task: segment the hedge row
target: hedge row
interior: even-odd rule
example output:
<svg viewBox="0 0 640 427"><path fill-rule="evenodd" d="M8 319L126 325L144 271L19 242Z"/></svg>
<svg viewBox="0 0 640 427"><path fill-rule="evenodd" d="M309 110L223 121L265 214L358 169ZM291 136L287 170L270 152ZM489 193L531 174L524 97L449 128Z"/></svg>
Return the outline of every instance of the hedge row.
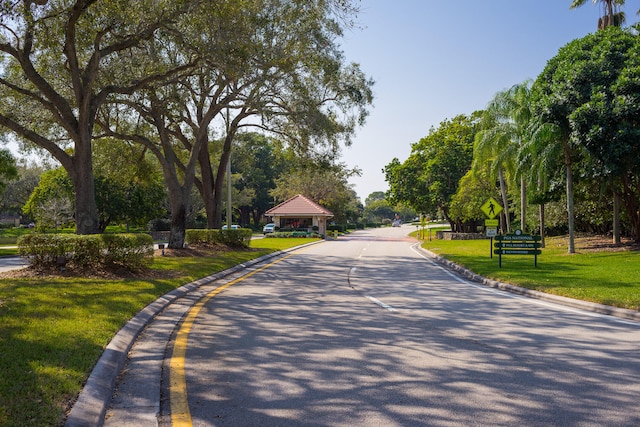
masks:
<svg viewBox="0 0 640 427"><path fill-rule="evenodd" d="M305 231L281 231L277 232L269 233L264 236L267 238L300 238L307 237L318 238L322 238L321 234L315 233L309 233Z"/></svg>
<svg viewBox="0 0 640 427"><path fill-rule="evenodd" d="M133 272L147 267L152 263L154 250L151 236L144 234L111 234L89 235L59 234L46 234L34 233L22 236L18 240L19 255L28 259L31 265L37 268L56 267L84 268L109 267L123 267Z"/></svg>
<svg viewBox="0 0 640 427"><path fill-rule="evenodd" d="M220 244L232 247L249 247L250 242L252 235L252 229L240 228L242 229L227 229L223 230L213 229L186 229L185 240L186 245L215 245Z"/></svg>

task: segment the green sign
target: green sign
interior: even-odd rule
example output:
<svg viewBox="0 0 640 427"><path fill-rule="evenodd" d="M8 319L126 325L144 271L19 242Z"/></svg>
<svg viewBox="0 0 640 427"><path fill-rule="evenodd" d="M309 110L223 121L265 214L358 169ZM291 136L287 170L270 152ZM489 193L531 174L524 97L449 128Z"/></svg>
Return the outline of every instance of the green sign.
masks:
<svg viewBox="0 0 640 427"><path fill-rule="evenodd" d="M541 255L542 251L539 249L526 250L524 249L495 249L493 254L504 255Z"/></svg>
<svg viewBox="0 0 640 427"><path fill-rule="evenodd" d="M487 227L497 227L499 224L499 220L497 219L487 219L484 221L484 225Z"/></svg>
<svg viewBox="0 0 640 427"><path fill-rule="evenodd" d="M501 241L539 241L541 240L541 236L537 235L523 234L516 235L518 234L508 234L504 235L496 236L496 240Z"/></svg>
<svg viewBox="0 0 640 427"><path fill-rule="evenodd" d="M537 242L524 242L520 241L514 242L509 242L497 241L494 246L499 249L502 248L532 248L536 249L541 247L541 243Z"/></svg>
<svg viewBox="0 0 640 427"><path fill-rule="evenodd" d="M499 266L502 267L502 255L534 255L534 266L537 266L537 256L541 254L541 236L524 233L520 230L516 230L513 234L499 235L495 237L496 242L494 245L496 248L493 253L499 255Z"/></svg>

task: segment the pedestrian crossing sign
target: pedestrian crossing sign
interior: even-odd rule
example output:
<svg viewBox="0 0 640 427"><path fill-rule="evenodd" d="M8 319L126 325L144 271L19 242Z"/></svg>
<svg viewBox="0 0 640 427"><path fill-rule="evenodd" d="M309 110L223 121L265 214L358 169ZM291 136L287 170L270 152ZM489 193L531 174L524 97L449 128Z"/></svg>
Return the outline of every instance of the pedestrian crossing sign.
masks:
<svg viewBox="0 0 640 427"><path fill-rule="evenodd" d="M481 207L481 209L489 219L494 219L503 209L501 205L491 196Z"/></svg>

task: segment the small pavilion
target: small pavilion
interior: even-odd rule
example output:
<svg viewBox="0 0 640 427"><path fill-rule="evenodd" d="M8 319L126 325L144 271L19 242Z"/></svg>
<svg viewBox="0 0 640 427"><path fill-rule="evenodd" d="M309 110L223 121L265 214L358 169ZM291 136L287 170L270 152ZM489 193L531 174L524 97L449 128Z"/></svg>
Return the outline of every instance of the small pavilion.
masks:
<svg viewBox="0 0 640 427"><path fill-rule="evenodd" d="M299 194L272 208L265 212L265 216L271 217L274 224L281 229L305 229L310 232L316 227L319 234L326 235L327 220L333 217L333 213L327 209L319 205L303 195Z"/></svg>

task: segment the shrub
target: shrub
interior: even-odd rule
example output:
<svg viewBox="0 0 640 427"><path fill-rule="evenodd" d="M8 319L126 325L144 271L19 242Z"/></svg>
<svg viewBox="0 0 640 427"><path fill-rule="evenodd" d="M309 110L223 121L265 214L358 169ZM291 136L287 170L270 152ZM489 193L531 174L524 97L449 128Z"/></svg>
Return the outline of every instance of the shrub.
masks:
<svg viewBox="0 0 640 427"><path fill-rule="evenodd" d="M104 252L104 264L108 266L121 266L131 270L140 270L149 266L153 258L153 242L152 237L146 234L102 234L102 239Z"/></svg>
<svg viewBox="0 0 640 427"><path fill-rule="evenodd" d="M68 234L63 236L68 244L65 256L70 264L75 267L82 268L89 268L98 266L101 264L102 256L102 243L100 235L76 235Z"/></svg>
<svg viewBox="0 0 640 427"><path fill-rule="evenodd" d="M250 229L243 229L236 229L220 230L219 234L220 238L220 243L224 244L231 247L248 247L250 243L252 232Z"/></svg>
<svg viewBox="0 0 640 427"><path fill-rule="evenodd" d="M218 243L216 238L213 234L219 232L219 230L205 229L187 229L185 233L185 243L189 245L214 245Z"/></svg>
<svg viewBox="0 0 640 427"><path fill-rule="evenodd" d="M111 267L118 265L133 271L142 269L150 264L153 258L153 242L150 235L142 234L113 234L91 235L55 234L46 234L35 233L22 236L18 239L19 254L28 259L31 265L40 268L49 268L58 266L62 263L71 267L84 268L93 268L101 266Z"/></svg>
<svg viewBox="0 0 640 427"><path fill-rule="evenodd" d="M322 238L321 234L315 233L311 233L300 231L279 231L281 232L276 232L265 235L265 238L300 238L305 237L318 238Z"/></svg>
<svg viewBox="0 0 640 427"><path fill-rule="evenodd" d="M67 246L67 240L65 235L55 234L47 234L34 233L25 235L19 237L17 241L18 247L18 252L20 256L27 258L32 265L41 266L55 266L58 258L64 256L68 253Z"/></svg>
<svg viewBox="0 0 640 427"><path fill-rule="evenodd" d="M251 239L252 233L251 229L242 228L240 229L230 229L226 230L208 229L190 229L186 230L185 240L188 245L213 245L220 244L232 247L248 247Z"/></svg>

